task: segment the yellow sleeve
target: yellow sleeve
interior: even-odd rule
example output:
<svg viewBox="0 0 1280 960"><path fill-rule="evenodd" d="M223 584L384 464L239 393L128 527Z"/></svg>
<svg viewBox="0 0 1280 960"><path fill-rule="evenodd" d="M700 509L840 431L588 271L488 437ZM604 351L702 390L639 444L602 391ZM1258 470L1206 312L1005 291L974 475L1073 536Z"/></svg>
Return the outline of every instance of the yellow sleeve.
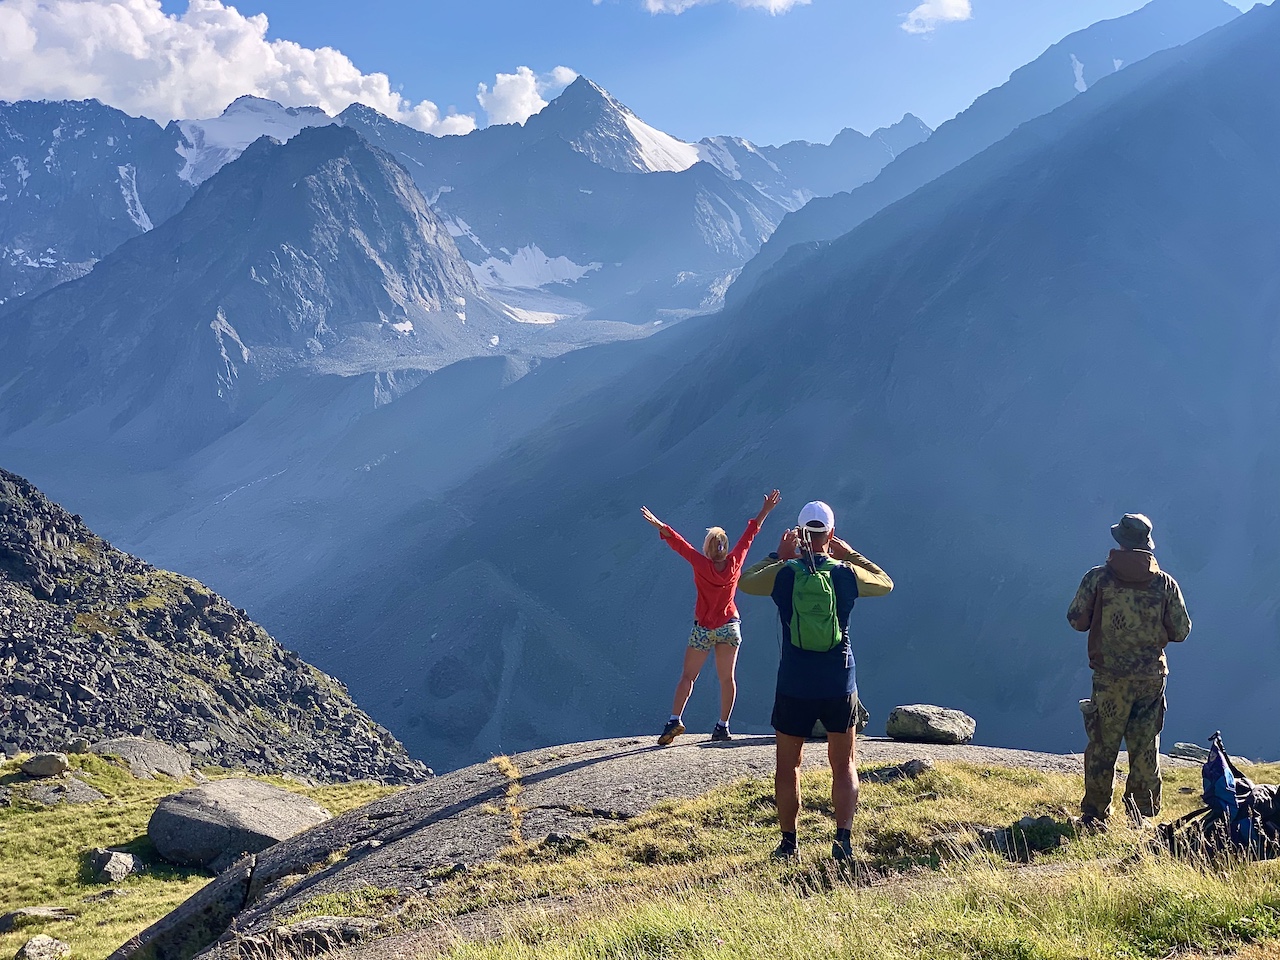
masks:
<svg viewBox="0 0 1280 960"><path fill-rule="evenodd" d="M785 565L787 561L771 558L766 558L744 571L740 577L738 585L739 589L748 595L761 596L771 596L777 574Z"/></svg>
<svg viewBox="0 0 1280 960"><path fill-rule="evenodd" d="M854 555L842 561L853 570L858 581L859 597L875 597L888 595L894 589L894 583L887 573L881 568L855 551L851 551Z"/></svg>

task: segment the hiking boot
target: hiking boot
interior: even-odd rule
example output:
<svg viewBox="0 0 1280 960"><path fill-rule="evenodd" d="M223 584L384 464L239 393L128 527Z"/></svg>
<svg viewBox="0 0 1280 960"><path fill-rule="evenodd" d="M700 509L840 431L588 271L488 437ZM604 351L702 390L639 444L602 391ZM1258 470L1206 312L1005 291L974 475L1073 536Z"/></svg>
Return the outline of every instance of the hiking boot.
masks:
<svg viewBox="0 0 1280 960"><path fill-rule="evenodd" d="M832 843L831 855L834 860L843 862L852 861L854 856L852 847L851 840L847 839L838 839Z"/></svg>
<svg viewBox="0 0 1280 960"><path fill-rule="evenodd" d="M1108 825L1106 819L1091 815L1086 815L1072 821L1078 832L1092 834L1104 834L1108 832Z"/></svg>
<svg viewBox="0 0 1280 960"><path fill-rule="evenodd" d="M724 742L731 741L733 738L726 724L716 724L710 738L711 742Z"/></svg>
<svg viewBox="0 0 1280 960"><path fill-rule="evenodd" d="M793 841L784 838L770 855L771 859L776 861L791 860L796 858L798 854L797 844Z"/></svg>
<svg viewBox="0 0 1280 960"><path fill-rule="evenodd" d="M681 721L677 719L673 719L668 721L664 729L657 742L660 745L669 745L680 735L684 733L686 728Z"/></svg>

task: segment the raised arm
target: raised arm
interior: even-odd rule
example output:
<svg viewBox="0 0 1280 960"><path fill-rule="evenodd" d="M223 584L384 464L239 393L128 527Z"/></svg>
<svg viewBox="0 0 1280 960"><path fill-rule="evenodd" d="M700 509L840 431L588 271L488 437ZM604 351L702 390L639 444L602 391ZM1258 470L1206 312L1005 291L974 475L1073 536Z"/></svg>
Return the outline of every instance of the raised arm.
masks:
<svg viewBox="0 0 1280 960"><path fill-rule="evenodd" d="M785 566L787 560L796 557L796 542L797 536L794 530L790 528L783 533L778 549L775 554L755 564L743 572L738 583L738 588L746 594L758 596L770 596L773 590L777 573Z"/></svg>
<svg viewBox="0 0 1280 960"><path fill-rule="evenodd" d="M762 524L772 510L777 506L780 501L780 491L775 488L769 494L765 496L763 504L755 519L758 528Z"/></svg>
<svg viewBox="0 0 1280 960"><path fill-rule="evenodd" d="M858 597L875 597L888 595L894 589L893 581L883 569L860 554L844 541L833 537L829 547L831 556L851 568L858 581Z"/></svg>
<svg viewBox="0 0 1280 960"><path fill-rule="evenodd" d="M668 525L661 521L646 507L642 507L642 515L646 521L658 529L661 537L673 550L692 563L702 555L677 532Z"/></svg>

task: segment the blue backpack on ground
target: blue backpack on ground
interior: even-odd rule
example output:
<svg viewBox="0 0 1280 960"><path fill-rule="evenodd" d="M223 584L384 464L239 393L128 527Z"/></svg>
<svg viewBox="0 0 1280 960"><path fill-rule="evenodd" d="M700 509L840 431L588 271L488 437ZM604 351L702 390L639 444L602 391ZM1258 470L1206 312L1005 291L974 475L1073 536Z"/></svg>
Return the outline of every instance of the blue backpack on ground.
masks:
<svg viewBox="0 0 1280 960"><path fill-rule="evenodd" d="M1219 731L1210 736L1210 755L1202 768L1203 799L1205 806L1169 824L1160 825L1160 835L1164 846L1177 855L1194 852L1209 856L1231 853L1258 858L1270 858L1280 854L1280 809L1277 805L1278 787L1271 785L1253 783L1234 766L1224 747Z"/></svg>

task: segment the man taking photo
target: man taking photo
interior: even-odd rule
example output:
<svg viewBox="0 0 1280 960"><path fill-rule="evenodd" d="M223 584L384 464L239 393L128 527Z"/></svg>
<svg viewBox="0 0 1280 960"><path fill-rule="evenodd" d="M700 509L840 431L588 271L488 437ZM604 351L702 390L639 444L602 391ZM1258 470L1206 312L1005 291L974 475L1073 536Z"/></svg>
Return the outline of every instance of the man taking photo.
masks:
<svg viewBox="0 0 1280 960"><path fill-rule="evenodd" d="M855 667L847 626L857 598L888 595L894 587L889 575L834 536L835 520L833 510L825 502L813 501L801 509L797 527L785 532L777 552L744 572L738 586L746 594L773 597L782 624L783 640L772 720L776 735L775 796L782 837L773 857L792 858L797 852L796 824L800 805L800 771L804 741L819 720L828 732L827 745L837 829L831 855L839 861L852 858L850 831L858 800L855 729L857 694Z"/></svg>

